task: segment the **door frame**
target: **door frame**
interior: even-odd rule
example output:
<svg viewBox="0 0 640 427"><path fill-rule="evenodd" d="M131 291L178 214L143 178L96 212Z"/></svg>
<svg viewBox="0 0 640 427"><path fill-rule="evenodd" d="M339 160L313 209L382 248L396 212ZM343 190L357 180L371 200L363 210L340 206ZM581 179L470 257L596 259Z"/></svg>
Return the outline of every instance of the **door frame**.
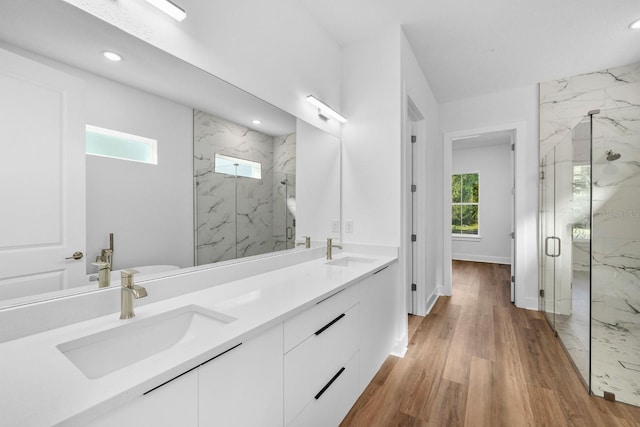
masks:
<svg viewBox="0 0 640 427"><path fill-rule="evenodd" d="M514 135L514 153L515 161L513 167L513 173L515 184L515 211L513 212L515 227L514 245L515 263L512 268L515 272L514 296L514 302L517 307L526 307L525 280L526 252L524 246L525 225L527 219L518 214L525 211L524 201L525 165L524 150L518 147L526 139L526 122L516 122L471 129L448 132L444 134L443 167L443 258L443 295L452 295L452 252L451 233L448 225L451 221L451 183L453 148L453 141L459 139L475 135L489 133L505 131L512 131Z"/></svg>

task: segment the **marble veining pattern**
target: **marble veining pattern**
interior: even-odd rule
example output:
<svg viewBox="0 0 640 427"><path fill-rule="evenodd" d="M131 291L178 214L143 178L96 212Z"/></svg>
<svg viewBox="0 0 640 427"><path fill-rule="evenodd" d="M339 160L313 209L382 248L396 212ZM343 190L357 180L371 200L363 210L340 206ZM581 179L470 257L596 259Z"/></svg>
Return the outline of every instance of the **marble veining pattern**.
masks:
<svg viewBox="0 0 640 427"><path fill-rule="evenodd" d="M279 200L275 185L283 179L279 176L290 166L295 174L295 134L283 137L267 135L201 111L194 111L194 176L196 196L196 261L198 265L272 252L280 248L286 248L285 224L276 223L274 216L283 209L274 207L284 203L284 198ZM216 153L261 163L261 180L218 173L214 169L214 157ZM279 149L279 145L286 145L287 149Z"/></svg>
<svg viewBox="0 0 640 427"><path fill-rule="evenodd" d="M592 205L593 213L591 239L591 387L594 394L601 396L606 391L615 393L617 400L640 406L640 63L544 83L540 87L540 148L542 156L556 145L581 121L590 110L601 110L593 119L592 174ZM621 154L620 159L606 160L606 150Z"/></svg>

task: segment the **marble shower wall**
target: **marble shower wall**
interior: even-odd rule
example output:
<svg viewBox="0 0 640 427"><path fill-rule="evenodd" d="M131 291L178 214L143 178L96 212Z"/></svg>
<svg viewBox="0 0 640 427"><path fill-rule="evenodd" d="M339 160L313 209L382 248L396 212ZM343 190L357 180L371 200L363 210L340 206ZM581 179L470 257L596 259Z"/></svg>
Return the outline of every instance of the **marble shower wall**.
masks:
<svg viewBox="0 0 640 427"><path fill-rule="evenodd" d="M194 110L194 175L196 198L196 264L200 265L271 252L283 246L279 242L285 232L274 233L274 207L278 202L275 197L279 175L291 162L295 173L295 134L289 139L293 140L293 161L290 157L291 149L285 152L280 147L288 138L270 136L201 111ZM214 173L214 157L216 153L258 162L262 165L262 180Z"/></svg>
<svg viewBox="0 0 640 427"><path fill-rule="evenodd" d="M600 396L606 391L615 393L616 400L640 406L640 63L544 83L540 84L540 152L542 156L551 149L592 110L600 109L600 113L594 115L593 126L592 169L592 201L593 217L591 237L592 250L591 255L591 387L594 394ZM616 160L606 160L607 149L622 155Z"/></svg>

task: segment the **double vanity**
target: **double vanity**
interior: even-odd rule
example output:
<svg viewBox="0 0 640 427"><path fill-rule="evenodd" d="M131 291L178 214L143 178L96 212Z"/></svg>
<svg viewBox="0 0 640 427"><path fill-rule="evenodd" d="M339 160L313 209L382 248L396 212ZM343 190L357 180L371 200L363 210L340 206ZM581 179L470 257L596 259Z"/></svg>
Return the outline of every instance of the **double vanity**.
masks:
<svg viewBox="0 0 640 427"><path fill-rule="evenodd" d="M397 248L348 245L328 261L322 248L279 254L231 265L193 270L180 275L141 282L149 296L135 301L135 318L120 321L117 302L106 314L80 320L59 318L54 324L0 344L3 420L8 425L62 425L107 426L117 425L182 426L293 426L338 425L390 353L401 353L406 345L406 322L398 290ZM66 310L86 310L85 304L100 306L115 301L121 290L115 288L96 293L69 297L45 304L65 304Z"/></svg>

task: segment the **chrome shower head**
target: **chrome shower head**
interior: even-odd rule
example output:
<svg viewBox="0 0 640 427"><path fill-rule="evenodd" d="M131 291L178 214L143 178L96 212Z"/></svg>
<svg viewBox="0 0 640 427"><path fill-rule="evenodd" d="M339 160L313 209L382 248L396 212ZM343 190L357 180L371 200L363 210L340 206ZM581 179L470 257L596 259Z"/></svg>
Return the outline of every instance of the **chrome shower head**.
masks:
<svg viewBox="0 0 640 427"><path fill-rule="evenodd" d="M609 161L614 161L620 158L621 156L621 154L620 153L616 153L611 150L607 150L605 154L606 156L606 160Z"/></svg>

